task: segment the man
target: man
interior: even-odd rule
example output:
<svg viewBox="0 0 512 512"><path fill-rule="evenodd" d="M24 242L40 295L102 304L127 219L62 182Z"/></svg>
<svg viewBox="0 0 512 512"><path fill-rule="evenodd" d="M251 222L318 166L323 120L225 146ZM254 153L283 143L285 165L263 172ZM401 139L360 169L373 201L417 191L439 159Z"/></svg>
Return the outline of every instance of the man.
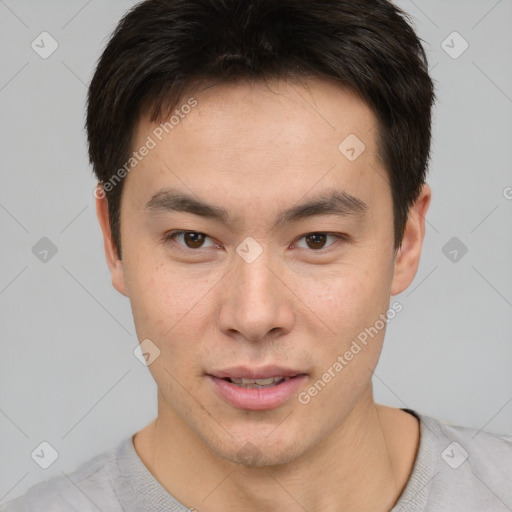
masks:
<svg viewBox="0 0 512 512"><path fill-rule="evenodd" d="M118 25L99 62L89 90L87 120L90 159L100 183L96 191L97 212L114 287L130 299L141 351L158 386L158 416L154 421L115 448L88 461L68 477L56 477L29 490L27 494L0 509L4 511L262 511L452 511L512 510L512 444L497 436L441 422L413 411L387 407L374 403L371 379L379 358L387 322L400 311L400 304L390 300L410 285L418 268L431 192L425 180L430 148L430 126L434 92L422 46L403 13L386 0L244 0L148 0L133 8Z"/></svg>

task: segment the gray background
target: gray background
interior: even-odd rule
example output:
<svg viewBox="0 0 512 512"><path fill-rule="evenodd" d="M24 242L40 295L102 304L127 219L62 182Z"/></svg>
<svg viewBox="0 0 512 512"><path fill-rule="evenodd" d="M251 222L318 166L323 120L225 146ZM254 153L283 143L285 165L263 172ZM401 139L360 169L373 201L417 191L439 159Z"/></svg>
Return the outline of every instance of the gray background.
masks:
<svg viewBox="0 0 512 512"><path fill-rule="evenodd" d="M152 420L156 414L156 387L149 372L132 354L137 343L128 300L112 289L91 194L95 183L87 158L84 125L86 88L106 39L125 10L136 2L126 0L58 1L0 0L0 43L3 49L0 76L0 130L2 145L0 211L2 241L0 281L0 312L3 331L0 364L0 504L24 493L33 484L63 472L67 474L80 463L113 446ZM438 102L434 113L433 152L429 180L433 193L420 268L410 288L397 297L405 309L389 324L381 360L374 375L376 401L398 407L409 407L449 422L505 434L512 434L512 201L504 196L512 197L512 105L512 0L402 1L397 4L411 14L428 53L432 76L437 81ZM60 456L47 470L41 469L30 456L42 441L50 442ZM43 30L49 32L60 46L45 60L30 47ZM451 58L441 44L455 30L470 44L458 58ZM42 237L50 238L58 252L43 263L31 250ZM468 248L464 256L457 246L457 262L444 246L454 237ZM460 38L446 40L452 54L462 48Z"/></svg>

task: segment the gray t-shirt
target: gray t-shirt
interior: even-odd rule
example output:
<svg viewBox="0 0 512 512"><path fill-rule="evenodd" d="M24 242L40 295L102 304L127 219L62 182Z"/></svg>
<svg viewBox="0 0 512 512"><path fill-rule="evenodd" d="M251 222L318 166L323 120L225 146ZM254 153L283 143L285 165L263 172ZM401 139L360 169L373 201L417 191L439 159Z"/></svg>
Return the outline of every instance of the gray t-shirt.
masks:
<svg viewBox="0 0 512 512"><path fill-rule="evenodd" d="M467 427L448 425L437 419L423 415L408 409L403 409L420 419L420 442L417 457L409 480L398 501L391 512L484 512L512 512L512 439L499 436ZM183 512L190 510L166 491L148 470L136 453L131 436L122 441L118 446L93 458L68 475L56 476L29 489L25 495L0 506L0 512ZM200 504L189 503L189 508L201 510Z"/></svg>

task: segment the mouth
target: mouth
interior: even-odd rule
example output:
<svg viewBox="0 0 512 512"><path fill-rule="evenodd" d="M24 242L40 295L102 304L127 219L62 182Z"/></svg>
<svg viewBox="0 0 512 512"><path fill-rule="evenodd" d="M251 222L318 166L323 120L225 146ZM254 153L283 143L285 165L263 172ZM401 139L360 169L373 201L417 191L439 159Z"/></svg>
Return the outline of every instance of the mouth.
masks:
<svg viewBox="0 0 512 512"><path fill-rule="evenodd" d="M229 404L239 409L258 410L273 409L283 404L299 391L300 387L306 382L307 374L296 371L283 369L279 372L271 368L258 371L239 368L207 375L219 397ZM242 377L244 371L247 376ZM262 372L268 375L261 376ZM230 375L226 375L229 371Z"/></svg>
<svg viewBox="0 0 512 512"><path fill-rule="evenodd" d="M231 378L227 377L222 379L233 384L237 386L242 387L248 389L261 389L273 387L281 383L289 380L295 377L285 377L280 376L276 377L272 377L264 379Z"/></svg>

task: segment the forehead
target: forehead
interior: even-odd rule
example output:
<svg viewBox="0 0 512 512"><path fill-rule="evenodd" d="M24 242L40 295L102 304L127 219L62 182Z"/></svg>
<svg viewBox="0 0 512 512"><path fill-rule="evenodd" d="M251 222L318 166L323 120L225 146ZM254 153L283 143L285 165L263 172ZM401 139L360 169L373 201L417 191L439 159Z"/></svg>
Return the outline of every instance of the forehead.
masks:
<svg viewBox="0 0 512 512"><path fill-rule="evenodd" d="M184 95L171 113L156 123L150 123L143 117L138 124L136 134L142 137L160 122L168 128L162 135L178 131L180 135L203 139L214 147L241 147L245 146L253 147L259 143L270 143L278 149L276 134L280 144L287 143L287 147L326 137L332 136L335 143L342 134L356 133L371 147L376 126L376 120L370 108L357 94L331 79L310 78L301 80L291 79L275 79L264 82L245 81L204 86ZM189 108L192 98L196 104L193 108ZM226 135L230 136L230 144L226 144ZM281 131L285 125L286 132Z"/></svg>
<svg viewBox="0 0 512 512"><path fill-rule="evenodd" d="M140 148L151 138L153 147L126 179L134 183L139 195L146 198L160 188L177 185L203 197L236 193L239 201L254 201L257 195L272 201L280 201L283 194L298 198L313 189L337 188L355 195L366 195L377 185L382 189L386 176L378 157L376 143L377 129L376 120L371 110L361 98L333 81L324 79L292 80L287 79L264 83L246 82L211 86L185 95L168 117L154 123L143 117L136 127L133 149Z"/></svg>

